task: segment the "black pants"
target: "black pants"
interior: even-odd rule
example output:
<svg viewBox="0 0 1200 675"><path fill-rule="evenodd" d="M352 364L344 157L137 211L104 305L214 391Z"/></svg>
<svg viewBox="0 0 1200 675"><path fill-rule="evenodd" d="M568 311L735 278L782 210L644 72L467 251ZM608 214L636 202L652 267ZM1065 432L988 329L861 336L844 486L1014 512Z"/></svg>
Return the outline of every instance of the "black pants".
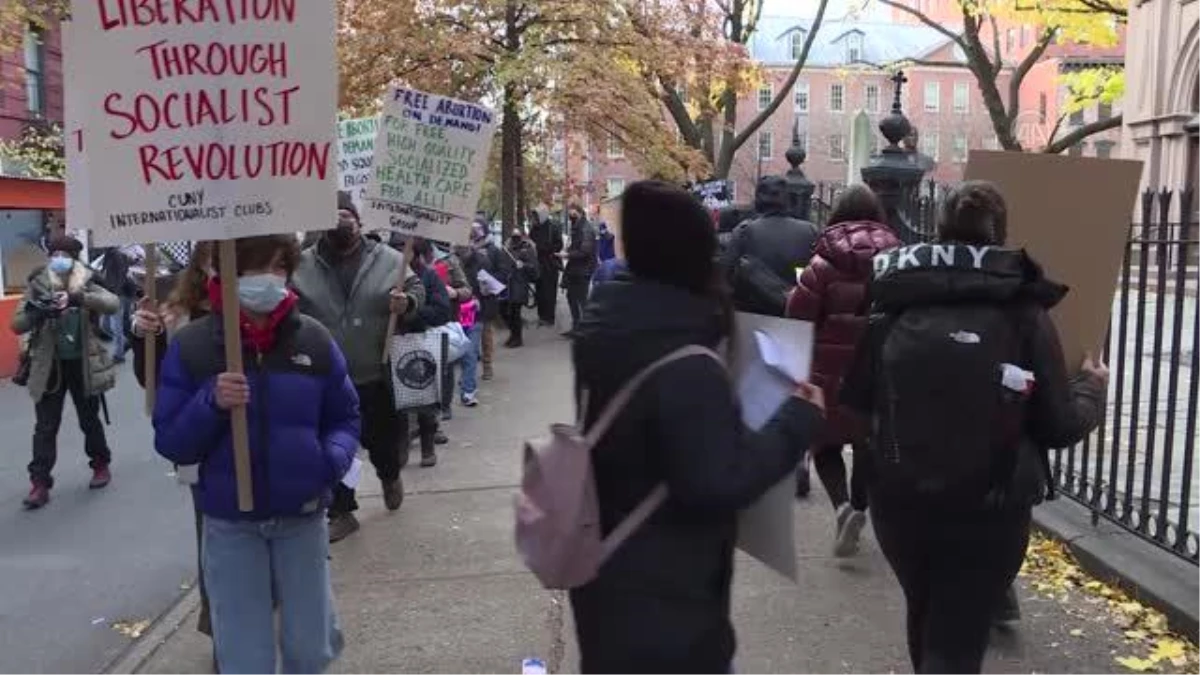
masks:
<svg viewBox="0 0 1200 675"><path fill-rule="evenodd" d="M105 467L111 462L111 454L100 417L100 399L96 396L88 396L85 388L84 359L71 359L57 362L48 381L50 387L35 405L36 422L33 437L33 456L28 468L31 481L49 487L53 486L52 472L57 459L57 437L61 424L66 397L69 393L76 410L80 428L85 438L85 452L93 469Z"/></svg>
<svg viewBox="0 0 1200 675"><path fill-rule="evenodd" d="M424 408L412 414L416 418L418 435L422 456L433 454L435 450L434 438L439 428L438 410L432 408ZM410 422L410 416L407 412L401 415L401 426L402 436L405 440L402 452L402 464L407 464L408 456L408 441L411 437Z"/></svg>
<svg viewBox="0 0 1200 675"><path fill-rule="evenodd" d="M572 320L572 330L577 328L582 314L583 308L588 296L590 281L587 277L582 278L568 277L565 282L566 294Z"/></svg>
<svg viewBox="0 0 1200 675"><path fill-rule="evenodd" d="M854 510L865 511L868 505L866 474L864 464L868 447L864 445L855 444L853 448L852 463L852 471L848 485L841 445L820 446L814 449L813 463L820 479L835 509L848 502Z"/></svg>
<svg viewBox="0 0 1200 675"><path fill-rule="evenodd" d="M523 319L522 315L523 303L513 302L509 301L502 306L502 315L506 325L510 332L510 342L520 342L523 338Z"/></svg>
<svg viewBox="0 0 1200 675"><path fill-rule="evenodd" d="M556 316L556 308L558 296L559 272L555 264L549 261L542 261L540 265L540 274L536 285L537 297L537 304L539 320L545 323L554 324Z"/></svg>
<svg viewBox="0 0 1200 675"><path fill-rule="evenodd" d="M905 595L907 608L907 642L915 673L980 673L993 617L1022 564L1029 539L1030 509L965 513L960 509L889 509L875 500L872 509L873 527L882 550L897 577Z"/></svg>
<svg viewBox="0 0 1200 675"><path fill-rule="evenodd" d="M377 475L382 482L389 483L399 478L401 467L401 449L407 441L407 435L402 433L406 427L402 425L402 415L395 410L390 384L386 380L355 387L359 397L362 427L361 445L366 448ZM335 487L333 501L329 510L330 516L353 512L358 508L354 490L339 482Z"/></svg>

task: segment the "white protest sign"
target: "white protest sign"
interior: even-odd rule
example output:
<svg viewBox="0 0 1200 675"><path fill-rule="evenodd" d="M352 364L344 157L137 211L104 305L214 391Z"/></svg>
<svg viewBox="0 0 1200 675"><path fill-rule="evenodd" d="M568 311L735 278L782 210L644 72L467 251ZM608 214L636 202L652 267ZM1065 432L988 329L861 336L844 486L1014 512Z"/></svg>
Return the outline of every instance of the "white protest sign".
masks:
<svg viewBox="0 0 1200 675"><path fill-rule="evenodd" d="M408 235L452 243L465 243L469 238L470 224L476 211L496 122L495 112L477 104L393 86L386 94L376 140L374 164L365 199L366 207L362 215L365 227L389 229Z"/></svg>
<svg viewBox="0 0 1200 675"><path fill-rule="evenodd" d="M87 133L89 223L96 241L103 244L229 238L296 231L311 223L323 227L333 219L337 173L335 150L337 88L335 3L292 0L256 0L252 2L138 2L103 0L72 3L72 31L88 52L70 57L65 69L89 85L81 90L80 118Z"/></svg>
<svg viewBox="0 0 1200 675"><path fill-rule="evenodd" d="M91 229L90 195L85 150L83 113L85 81L79 77L79 70L68 66L64 71L64 125L63 129L66 169L65 199L67 226L76 229ZM61 38L65 63L72 63L86 58L87 49L71 22L65 20L61 25Z"/></svg>
<svg viewBox="0 0 1200 675"><path fill-rule="evenodd" d="M370 117L339 121L338 128L339 158L338 163L338 189L349 193L353 201L360 211L363 209L363 200L370 177L374 154L374 146L377 134L378 124L378 117Z"/></svg>

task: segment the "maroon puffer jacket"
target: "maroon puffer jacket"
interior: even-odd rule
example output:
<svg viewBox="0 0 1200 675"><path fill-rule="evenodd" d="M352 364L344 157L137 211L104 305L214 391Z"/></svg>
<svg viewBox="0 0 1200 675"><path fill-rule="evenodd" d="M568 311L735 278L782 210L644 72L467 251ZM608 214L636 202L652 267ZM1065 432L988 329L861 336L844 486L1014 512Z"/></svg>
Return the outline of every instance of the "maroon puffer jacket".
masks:
<svg viewBox="0 0 1200 675"><path fill-rule="evenodd" d="M788 299L786 317L814 322L816 328L812 383L822 387L829 410L824 433L819 443L823 445L843 444L862 439L864 430L836 403L842 380L852 362L857 344L867 325L865 301L866 289L872 274L872 259L878 253L902 245L889 226L873 222L845 222L825 229L816 245L814 256L799 278L799 284Z"/></svg>

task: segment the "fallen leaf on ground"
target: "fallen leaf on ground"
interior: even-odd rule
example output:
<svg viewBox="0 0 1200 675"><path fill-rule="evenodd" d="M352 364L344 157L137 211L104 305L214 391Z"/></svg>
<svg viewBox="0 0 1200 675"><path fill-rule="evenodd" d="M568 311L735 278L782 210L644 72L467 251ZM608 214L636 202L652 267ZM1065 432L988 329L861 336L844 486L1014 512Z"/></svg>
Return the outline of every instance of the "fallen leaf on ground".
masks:
<svg viewBox="0 0 1200 675"><path fill-rule="evenodd" d="M1070 631L1070 635L1074 637L1080 637L1084 635L1084 630L1076 628Z"/></svg>
<svg viewBox="0 0 1200 675"><path fill-rule="evenodd" d="M1118 657L1116 660L1117 663L1130 670L1136 672L1146 672L1154 669L1156 664L1153 661L1136 657Z"/></svg>
<svg viewBox="0 0 1200 675"><path fill-rule="evenodd" d="M135 639L140 637L150 625L150 620L141 620L137 621L117 621L112 624L112 628L123 635L130 638Z"/></svg>

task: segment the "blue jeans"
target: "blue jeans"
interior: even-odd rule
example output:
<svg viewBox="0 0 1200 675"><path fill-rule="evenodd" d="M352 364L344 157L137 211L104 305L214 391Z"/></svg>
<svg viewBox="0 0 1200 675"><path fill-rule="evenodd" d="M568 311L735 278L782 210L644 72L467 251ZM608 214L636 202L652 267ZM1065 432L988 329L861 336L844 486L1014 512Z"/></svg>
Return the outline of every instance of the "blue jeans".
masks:
<svg viewBox="0 0 1200 675"><path fill-rule="evenodd" d="M477 383L478 365L482 351L482 337L484 326L482 321L477 320L474 326L465 332L470 340L471 346L465 352L460 361L462 369L461 389L462 395L473 394L477 391Z"/></svg>
<svg viewBox="0 0 1200 675"><path fill-rule="evenodd" d="M323 510L311 515L255 521L232 521L205 516L202 547L204 581L209 600L216 658L221 673L276 673L276 640L273 604L278 603L280 615L279 649L284 673L321 673L341 653L344 643L335 615L328 559L329 548L326 516Z"/></svg>

